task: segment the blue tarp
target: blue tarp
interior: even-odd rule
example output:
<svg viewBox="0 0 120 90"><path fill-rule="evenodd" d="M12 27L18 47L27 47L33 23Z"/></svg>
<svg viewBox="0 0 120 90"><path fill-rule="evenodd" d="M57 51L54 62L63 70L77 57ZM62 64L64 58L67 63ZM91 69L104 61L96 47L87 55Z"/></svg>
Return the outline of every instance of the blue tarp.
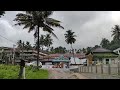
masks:
<svg viewBox="0 0 120 90"><path fill-rule="evenodd" d="M65 58L62 54L61 56L52 60L52 62L69 62L71 61L67 58Z"/></svg>

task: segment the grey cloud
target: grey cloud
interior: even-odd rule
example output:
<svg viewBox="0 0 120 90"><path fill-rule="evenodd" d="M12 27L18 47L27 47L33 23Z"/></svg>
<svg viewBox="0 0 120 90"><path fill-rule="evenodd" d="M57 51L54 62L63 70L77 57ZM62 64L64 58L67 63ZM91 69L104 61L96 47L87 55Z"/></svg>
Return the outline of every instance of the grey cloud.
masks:
<svg viewBox="0 0 120 90"><path fill-rule="evenodd" d="M54 47L61 46L65 47L69 49L70 47L70 45L67 45L65 41L64 35L65 33L68 29L72 29L75 33L77 35L76 40L77 40L73 46L73 47L77 49L89 46L93 46L100 43L100 42L104 37L110 40L112 39L111 36L111 29L115 24L119 24L120 22L115 22L111 16L112 15L111 12L103 11L57 11L50 17L52 17L61 21L62 22L61 24L66 28L63 30L58 28L54 28L54 33L58 36L59 40L53 37L54 43L53 41L53 45ZM0 19L0 27L0 34L3 35L8 38L14 41L15 42L17 42L17 40L21 39L25 41L30 41L33 45L34 43L34 39L33 34L34 32L29 33L26 31L28 31L27 29L23 30L22 27L18 26L14 26L15 22L13 22L13 20L18 12L12 11L10 11L6 13L5 16ZM11 44L6 41L5 42L3 38L0 38L0 41L3 43L0 43L0 47L2 45L7 45L12 46L12 44ZM42 31L39 32L42 34L47 34Z"/></svg>

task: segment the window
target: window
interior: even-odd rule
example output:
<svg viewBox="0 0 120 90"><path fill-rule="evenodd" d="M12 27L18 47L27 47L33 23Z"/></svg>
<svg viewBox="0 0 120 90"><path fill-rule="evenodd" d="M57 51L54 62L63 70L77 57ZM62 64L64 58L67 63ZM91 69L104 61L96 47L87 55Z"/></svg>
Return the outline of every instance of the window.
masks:
<svg viewBox="0 0 120 90"><path fill-rule="evenodd" d="M109 64L109 59L106 59L106 64Z"/></svg>

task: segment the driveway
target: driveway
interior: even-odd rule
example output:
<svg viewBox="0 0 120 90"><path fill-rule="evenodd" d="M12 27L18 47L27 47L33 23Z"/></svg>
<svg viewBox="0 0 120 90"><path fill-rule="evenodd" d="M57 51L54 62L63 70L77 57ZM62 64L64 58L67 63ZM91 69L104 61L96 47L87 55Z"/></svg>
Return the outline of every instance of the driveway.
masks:
<svg viewBox="0 0 120 90"><path fill-rule="evenodd" d="M88 79L88 78L78 73L71 72L67 69L55 68L50 68L49 70L48 68L49 74L49 79Z"/></svg>

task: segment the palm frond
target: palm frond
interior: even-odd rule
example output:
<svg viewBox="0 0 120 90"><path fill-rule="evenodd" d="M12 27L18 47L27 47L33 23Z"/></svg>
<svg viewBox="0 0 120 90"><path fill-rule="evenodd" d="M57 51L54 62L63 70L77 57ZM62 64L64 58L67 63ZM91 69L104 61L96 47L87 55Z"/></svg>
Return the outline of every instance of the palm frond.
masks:
<svg viewBox="0 0 120 90"><path fill-rule="evenodd" d="M45 19L47 24L54 27L58 27L64 29L64 27L60 25L60 21L50 18L47 18Z"/></svg>
<svg viewBox="0 0 120 90"><path fill-rule="evenodd" d="M58 39L58 38L53 32L54 30L50 27L48 25L44 25L43 30L44 31L46 31L51 34L56 38Z"/></svg>

